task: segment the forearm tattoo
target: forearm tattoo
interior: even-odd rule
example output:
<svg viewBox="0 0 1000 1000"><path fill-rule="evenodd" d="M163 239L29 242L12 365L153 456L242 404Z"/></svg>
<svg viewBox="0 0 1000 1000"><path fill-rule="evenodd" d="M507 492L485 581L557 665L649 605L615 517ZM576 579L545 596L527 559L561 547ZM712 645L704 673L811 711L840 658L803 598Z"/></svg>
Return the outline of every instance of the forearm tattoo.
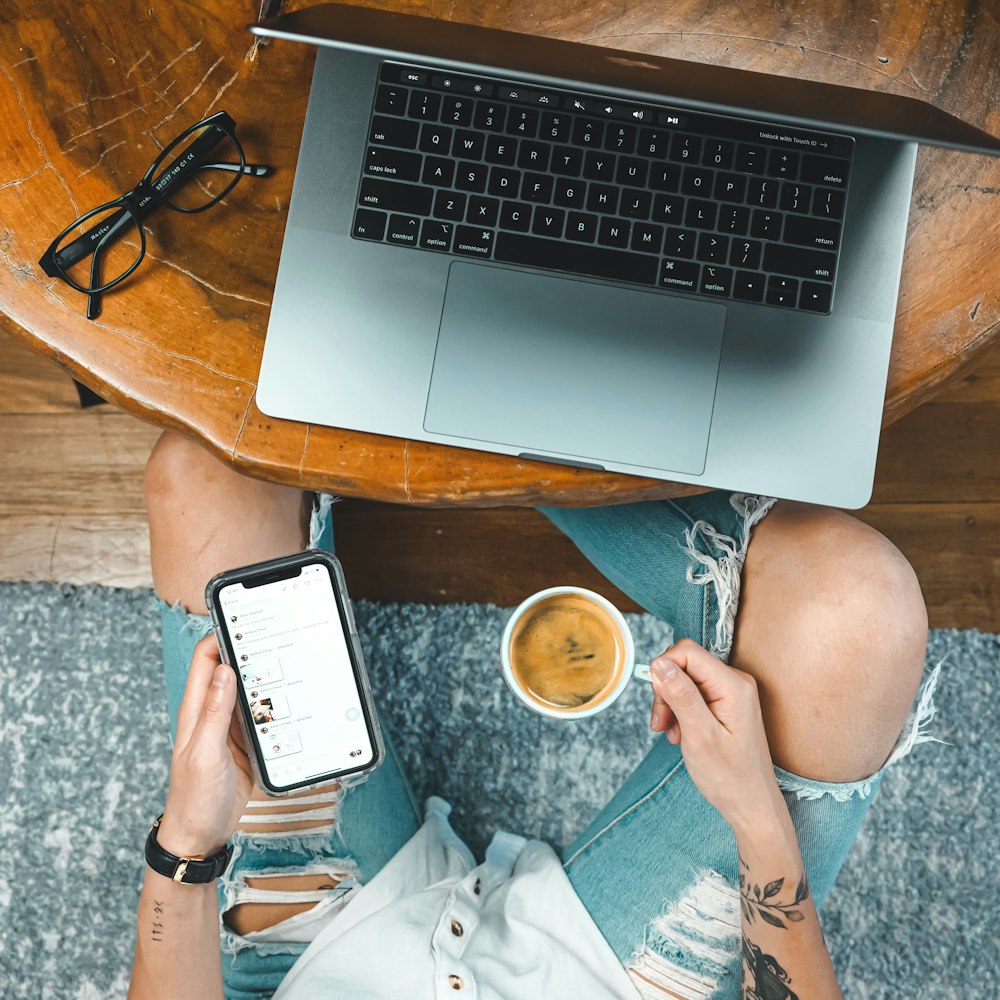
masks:
<svg viewBox="0 0 1000 1000"><path fill-rule="evenodd" d="M775 880L762 887L749 879L749 865L739 856L739 877L741 908L745 926L750 926L758 919L776 928L787 929L788 925L806 919L799 906L809 895L808 883L803 872L791 901L780 902L779 897L785 883L784 877ZM798 996L790 989L791 979L773 955L767 954L744 933L742 940L742 959L745 970L743 1000L798 1000Z"/></svg>
<svg viewBox="0 0 1000 1000"><path fill-rule="evenodd" d="M164 906L163 901L158 900L154 900L153 911L152 934L152 940L155 942L162 942L163 938L163 926L161 919L164 913Z"/></svg>

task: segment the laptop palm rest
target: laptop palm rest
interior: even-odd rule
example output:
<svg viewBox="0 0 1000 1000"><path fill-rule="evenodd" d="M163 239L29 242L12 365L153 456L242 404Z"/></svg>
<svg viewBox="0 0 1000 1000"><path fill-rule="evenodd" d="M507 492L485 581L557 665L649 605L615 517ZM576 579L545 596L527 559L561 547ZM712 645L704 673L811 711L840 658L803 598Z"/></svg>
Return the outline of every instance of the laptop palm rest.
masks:
<svg viewBox="0 0 1000 1000"><path fill-rule="evenodd" d="M426 432L506 445L537 457L578 458L581 465L611 462L698 475L704 470L727 310L725 306L579 280L456 261L450 269L424 423Z"/></svg>

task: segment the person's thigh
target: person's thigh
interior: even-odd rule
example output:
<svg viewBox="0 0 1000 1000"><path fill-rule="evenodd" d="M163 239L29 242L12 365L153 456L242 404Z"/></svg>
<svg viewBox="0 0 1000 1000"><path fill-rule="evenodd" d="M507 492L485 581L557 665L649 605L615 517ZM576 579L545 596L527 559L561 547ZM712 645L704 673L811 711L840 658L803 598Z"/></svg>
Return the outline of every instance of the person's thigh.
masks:
<svg viewBox="0 0 1000 1000"><path fill-rule="evenodd" d="M320 928L367 883L417 830L421 819L411 788L395 754L390 734L383 729L387 754L381 766L366 779L349 787L329 786L292 797L271 800L256 794L232 839L234 850L229 868L219 881L219 903L223 918L222 937L224 990L227 1000L258 1000L271 995ZM177 716L195 643L212 630L209 617L160 600L164 678L171 732L175 736ZM334 551L330 497L317 500L305 539L310 546ZM213 557L246 563L238 553ZM161 525L161 537L178 527ZM186 584L183 574L177 571L173 578ZM213 565L212 572L231 567ZM294 529L284 532L294 539Z"/></svg>
<svg viewBox="0 0 1000 1000"><path fill-rule="evenodd" d="M771 693L770 743L777 736L790 763L812 762L814 748L803 750L801 733L784 722L789 696L803 710L832 711L825 687L857 682L837 650L837 634L845 650L860 636L875 651L882 640L889 667L875 706L887 718L871 747L856 748L854 718L832 719L837 765L859 780L830 780L774 768L798 834L807 876L818 904L830 889L882 778L882 762L904 756L932 709L910 718L896 751L888 757L922 668L922 604L895 550L863 525L845 524L841 514L779 505L771 515L743 578L752 536L773 502L765 498L713 493L679 500L594 509L544 511L621 590L674 627L676 638L692 638L725 659L734 647L741 668L750 670ZM740 924L736 846L731 830L690 781L678 747L661 738L593 823L564 852L565 867L576 891L615 951L637 980L657 983L678 997L738 997ZM830 643L809 654L799 647L791 659L781 654L786 631L824 631ZM857 614L889 585L898 595L895 603L883 601L882 617ZM754 593L736 631L741 592L748 578ZM906 643L888 639L886 621L903 623L897 631L910 634Z"/></svg>

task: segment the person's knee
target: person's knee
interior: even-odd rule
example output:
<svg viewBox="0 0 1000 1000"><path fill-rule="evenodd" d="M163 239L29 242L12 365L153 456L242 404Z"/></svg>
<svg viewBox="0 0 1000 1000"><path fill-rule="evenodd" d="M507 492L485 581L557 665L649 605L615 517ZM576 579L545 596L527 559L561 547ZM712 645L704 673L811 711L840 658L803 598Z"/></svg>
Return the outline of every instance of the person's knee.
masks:
<svg viewBox="0 0 1000 1000"><path fill-rule="evenodd" d="M791 771L822 780L849 781L872 774L887 758L910 710L923 671L927 629L926 609L914 572L899 550L875 530L839 511L780 503L758 527L748 553L733 661L756 675L775 762Z"/></svg>
<svg viewBox="0 0 1000 1000"><path fill-rule="evenodd" d="M144 472L144 493L149 514L152 518L176 512L179 500L189 496L212 475L215 467L221 464L203 448L194 442L173 431L165 431L156 442L147 461Z"/></svg>
<svg viewBox="0 0 1000 1000"><path fill-rule="evenodd" d="M218 459L201 446L173 432L163 433L147 461L144 487L150 526L150 545L154 584L159 595L173 604L176 600L191 611L204 611L203 590L206 582L218 572L298 551L307 543L310 495L296 488L247 477Z"/></svg>

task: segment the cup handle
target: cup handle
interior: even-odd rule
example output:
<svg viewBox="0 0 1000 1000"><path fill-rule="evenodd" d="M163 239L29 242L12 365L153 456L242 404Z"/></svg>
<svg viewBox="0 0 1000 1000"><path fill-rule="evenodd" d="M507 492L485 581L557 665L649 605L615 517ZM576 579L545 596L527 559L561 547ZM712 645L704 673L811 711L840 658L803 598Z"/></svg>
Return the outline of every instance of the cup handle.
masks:
<svg viewBox="0 0 1000 1000"><path fill-rule="evenodd" d="M643 680L647 682L652 683L649 664L639 663L635 663L633 667L633 676L638 679Z"/></svg>

